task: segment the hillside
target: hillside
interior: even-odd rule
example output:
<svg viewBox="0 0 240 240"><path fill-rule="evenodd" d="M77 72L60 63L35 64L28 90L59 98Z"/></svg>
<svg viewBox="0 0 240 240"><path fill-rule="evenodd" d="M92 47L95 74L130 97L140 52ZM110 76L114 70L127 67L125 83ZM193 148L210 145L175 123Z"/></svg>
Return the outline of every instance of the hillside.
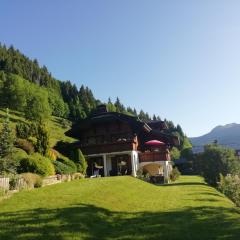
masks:
<svg viewBox="0 0 240 240"><path fill-rule="evenodd" d="M109 98L107 103L97 99L89 88L78 83L80 87L78 87L69 81L61 81L55 78L51 74L47 67L38 63L37 59L32 60L16 49L12 46L8 47L0 43L0 108L7 108L20 112L24 112L26 118L34 121L38 120L45 121L51 116L59 117L74 121L82 120L89 116L95 110L98 105L104 103L109 111L122 113L138 117L142 120L147 122L153 120L160 120L160 116L152 115L152 116L140 109L138 112L135 108L124 105L116 95L116 101L113 101ZM180 144L179 151L185 148L184 143L187 139L180 125L174 125L173 122L165 119L165 121L169 127L168 132L178 135L180 139Z"/></svg>
<svg viewBox="0 0 240 240"><path fill-rule="evenodd" d="M59 117L55 117L53 115L47 123L46 123L49 130L50 138L50 146L52 147L59 141L72 142L76 140L65 135L65 132L70 129L71 125L71 123L69 120L67 126L65 126L63 127L62 123L63 119ZM9 113L9 118L12 130L13 129L14 130L17 122L26 122L28 121L24 118L24 114L20 112L11 110ZM3 118L4 117L6 113L4 109L0 108L0 128L1 130L1 125Z"/></svg>
<svg viewBox="0 0 240 240"><path fill-rule="evenodd" d="M114 177L94 179L87 179L54 185L31 191L19 192L9 199L0 203L0 239L22 239L26 240L35 239L109 239L134 239L138 240L165 239L181 239L186 240L199 239L214 239L229 240L239 239L240 231L240 214L231 201L226 198L214 189L205 184L201 178L192 176L182 177L177 183L163 186L158 186L147 183L132 177Z"/></svg>
<svg viewBox="0 0 240 240"><path fill-rule="evenodd" d="M228 124L223 126L219 126L215 127L212 131L202 136L198 137L190 138L190 140L194 147L195 146L202 146L206 144L212 143L213 141L217 140L219 144L229 147L237 149L240 149L240 124L232 123L233 124Z"/></svg>

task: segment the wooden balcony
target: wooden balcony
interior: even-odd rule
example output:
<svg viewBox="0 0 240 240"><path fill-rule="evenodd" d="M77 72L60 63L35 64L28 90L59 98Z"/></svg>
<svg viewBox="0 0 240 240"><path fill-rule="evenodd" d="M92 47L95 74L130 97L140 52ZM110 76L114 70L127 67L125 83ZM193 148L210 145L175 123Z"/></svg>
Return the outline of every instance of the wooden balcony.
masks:
<svg viewBox="0 0 240 240"><path fill-rule="evenodd" d="M84 145L80 146L81 149L84 155L87 155L105 153L118 152L127 151L136 150L136 145L134 142L130 141L125 141L127 142L119 142L109 143L90 145Z"/></svg>
<svg viewBox="0 0 240 240"><path fill-rule="evenodd" d="M170 154L167 152L144 152L139 155L139 161L142 162L146 162L163 161L168 161L172 160L170 158Z"/></svg>

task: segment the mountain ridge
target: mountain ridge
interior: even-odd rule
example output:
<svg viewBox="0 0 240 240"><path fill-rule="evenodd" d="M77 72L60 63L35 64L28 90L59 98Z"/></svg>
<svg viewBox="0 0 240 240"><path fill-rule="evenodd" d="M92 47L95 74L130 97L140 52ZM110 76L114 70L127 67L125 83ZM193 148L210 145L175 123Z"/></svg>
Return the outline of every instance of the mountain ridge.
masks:
<svg viewBox="0 0 240 240"><path fill-rule="evenodd" d="M240 124L236 123L232 123L224 125L219 125L214 128L208 133L198 137L193 137L189 139L194 147L199 146L203 146L207 144L209 144L217 140L218 143L227 147L238 149L240 148Z"/></svg>

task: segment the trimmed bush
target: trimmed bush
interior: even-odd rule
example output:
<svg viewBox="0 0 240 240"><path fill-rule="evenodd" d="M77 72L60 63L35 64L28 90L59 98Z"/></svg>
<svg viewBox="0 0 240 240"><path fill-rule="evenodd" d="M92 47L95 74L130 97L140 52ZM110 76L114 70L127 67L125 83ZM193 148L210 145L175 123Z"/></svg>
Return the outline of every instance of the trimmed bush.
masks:
<svg viewBox="0 0 240 240"><path fill-rule="evenodd" d="M29 154L32 154L34 151L34 145L29 141L25 139L19 139L21 138L17 139L16 144L18 148L22 149Z"/></svg>
<svg viewBox="0 0 240 240"><path fill-rule="evenodd" d="M178 169L179 168L175 167L171 170L173 171L170 173L170 179L171 181L175 181L179 178L181 174Z"/></svg>
<svg viewBox="0 0 240 240"><path fill-rule="evenodd" d="M62 174L60 175L65 174L70 174L72 173L72 169L67 165L61 162L57 161L53 161L54 166L55 168L55 172L58 174Z"/></svg>
<svg viewBox="0 0 240 240"><path fill-rule="evenodd" d="M54 167L52 163L49 158L44 157L39 154L36 153L32 155L22 159L20 162L20 165L18 169L18 172L21 173L29 172L38 174L44 176L54 175L55 173Z"/></svg>
<svg viewBox="0 0 240 240"><path fill-rule="evenodd" d="M61 174L69 174L77 172L77 168L74 162L69 159L68 158L61 155L62 156L58 157L56 161L54 161L55 169L56 173Z"/></svg>
<svg viewBox="0 0 240 240"><path fill-rule="evenodd" d="M23 149L18 148L14 148L12 156L13 159L19 164L19 163L21 160L22 159L29 156L28 155Z"/></svg>
<svg viewBox="0 0 240 240"><path fill-rule="evenodd" d="M43 180L42 182L42 177L36 174L30 173L24 173L20 175L24 180L26 183L28 188L38 188L42 186Z"/></svg>

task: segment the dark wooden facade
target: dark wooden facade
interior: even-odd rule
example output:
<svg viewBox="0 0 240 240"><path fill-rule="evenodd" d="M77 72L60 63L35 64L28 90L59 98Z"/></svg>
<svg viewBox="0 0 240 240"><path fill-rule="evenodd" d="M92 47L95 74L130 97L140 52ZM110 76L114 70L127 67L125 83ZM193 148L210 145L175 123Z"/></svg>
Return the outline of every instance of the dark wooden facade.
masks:
<svg viewBox="0 0 240 240"><path fill-rule="evenodd" d="M73 128L69 131L68 135L79 139L78 145L86 156L100 154L132 151L133 150L141 152L139 161L151 161L169 160L169 155L166 150L177 142L177 139L169 135L164 133L164 131L167 127L165 123L161 121L150 122L149 125L135 117L115 112L108 112L102 106L99 110L86 119L74 125ZM150 153L146 152L144 144L147 141L154 139L160 140L166 143L165 147L157 152Z"/></svg>

